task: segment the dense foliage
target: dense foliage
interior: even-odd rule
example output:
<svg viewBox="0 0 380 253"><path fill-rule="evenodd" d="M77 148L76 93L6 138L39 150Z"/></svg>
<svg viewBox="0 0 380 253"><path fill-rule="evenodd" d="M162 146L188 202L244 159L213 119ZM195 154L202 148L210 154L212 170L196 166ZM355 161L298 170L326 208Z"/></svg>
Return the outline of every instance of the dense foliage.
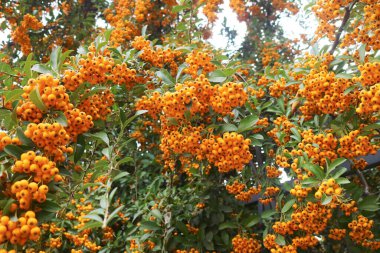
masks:
<svg viewBox="0 0 380 253"><path fill-rule="evenodd" d="M380 250L379 201L379 161L380 63L379 49L380 3L374 0L313 1L307 6L298 6L295 1L276 0L230 1L230 6L249 30L239 54L234 56L213 48L207 41L223 1L126 0L102 1L79 0L47 1L0 1L0 19L3 34L9 33L0 54L0 128L0 252L236 252L374 252ZM318 18L319 24L308 53L299 51L299 42L286 39L278 22L280 15L295 15L300 7ZM318 48L320 38L329 44ZM104 22L107 28L98 28L97 22Z"/></svg>

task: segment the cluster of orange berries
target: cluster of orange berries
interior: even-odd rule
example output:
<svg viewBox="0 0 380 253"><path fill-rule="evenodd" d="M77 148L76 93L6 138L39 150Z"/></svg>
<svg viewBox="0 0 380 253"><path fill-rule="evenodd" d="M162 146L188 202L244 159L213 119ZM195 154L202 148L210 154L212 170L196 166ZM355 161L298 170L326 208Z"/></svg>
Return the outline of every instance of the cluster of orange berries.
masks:
<svg viewBox="0 0 380 253"><path fill-rule="evenodd" d="M24 121L27 121L35 123L40 123L40 122L43 117L43 113L34 103L30 101L26 101L20 100L18 105L16 108L17 117Z"/></svg>
<svg viewBox="0 0 380 253"><path fill-rule="evenodd" d="M207 18L210 23L214 23L217 19L217 12L219 5L223 3L223 0L213 0L209 1L201 0L200 3L201 4L205 2L206 3L204 7L203 8L203 12L204 14Z"/></svg>
<svg viewBox="0 0 380 253"><path fill-rule="evenodd" d="M92 120L92 116L88 115L84 112L83 112L76 108L73 108L75 109L65 111L65 115L67 120L67 125L68 125L65 129L68 135L74 140L76 140L76 137L80 134L87 132L91 128L95 125L94 124Z"/></svg>
<svg viewBox="0 0 380 253"><path fill-rule="evenodd" d="M153 48L151 46L151 42L147 40L141 36L136 36L131 45L134 48L141 51L139 57L144 61L148 62L156 67L162 68L166 63L170 68L172 74L175 74L178 68L177 61L182 53L178 50L173 50L169 48L167 49L163 49L159 47Z"/></svg>
<svg viewBox="0 0 380 253"><path fill-rule="evenodd" d="M70 137L62 125L58 123L48 124L50 123L38 123L40 124L30 123L24 133L26 137L30 138L38 147L43 149L46 155L53 157L55 161L65 161L64 153L72 153L73 149L70 147L66 147L70 141Z"/></svg>
<svg viewBox="0 0 380 253"><path fill-rule="evenodd" d="M257 253L261 252L261 246L260 242L253 237L245 236L246 235L241 235L237 234L232 240L232 244L233 250L231 253Z"/></svg>
<svg viewBox="0 0 380 253"><path fill-rule="evenodd" d="M301 188L303 187L299 184L296 184L293 189L290 190L290 194L297 197L300 200L302 200L302 198L306 198L308 194L308 193L312 191L312 188Z"/></svg>
<svg viewBox="0 0 380 253"><path fill-rule="evenodd" d="M107 116L111 111L110 107L114 104L114 96L109 89L107 89L97 94L87 97L78 105L78 109L81 111L85 112L86 114L91 116L93 120L99 120L97 119L105 120ZM84 94L80 96L81 98L86 94L90 92L90 90L86 90Z"/></svg>
<svg viewBox="0 0 380 253"><path fill-rule="evenodd" d="M175 253L199 253L199 251L193 248L189 249L191 250L176 250Z"/></svg>
<svg viewBox="0 0 380 253"><path fill-rule="evenodd" d="M17 245L23 245L29 240L37 241L40 237L41 232L39 227L37 226L38 222L33 211L27 211L24 215L18 218L17 222L12 220L7 216L1 216L0 221L0 244L7 242L7 241L12 244Z"/></svg>
<svg viewBox="0 0 380 253"><path fill-rule="evenodd" d="M266 174L268 178L277 178L283 173L280 170L273 166L266 166Z"/></svg>
<svg viewBox="0 0 380 253"><path fill-rule="evenodd" d="M374 225L374 221L367 218L361 215L357 216L357 220L353 220L352 222L348 224L348 228L350 229L349 235L353 241L357 244L364 246L362 247L370 248L371 250L375 250L380 249L380 242L378 241L372 240L374 239L374 235L371 229Z"/></svg>
<svg viewBox="0 0 380 253"><path fill-rule="evenodd" d="M319 188L315 194L316 199L321 199L323 194L325 194L328 196L339 196L341 195L343 190L340 186L340 185L336 183L335 179L331 178L327 180L325 180L323 181L319 187Z"/></svg>
<svg viewBox="0 0 380 253"><path fill-rule="evenodd" d="M363 85L366 86L370 86L375 84L380 83L380 69L379 71L380 66L380 62L376 62L370 63L372 62L368 62L366 63L358 66L358 68L361 73L362 74L358 77L353 77L352 80L354 83L359 82Z"/></svg>
<svg viewBox="0 0 380 253"><path fill-rule="evenodd" d="M243 88L243 83L235 83L229 82L215 88L215 92L214 96L211 96L210 103L214 111L219 114L226 115L231 112L232 108L236 107L243 106L247 100L247 95Z"/></svg>
<svg viewBox="0 0 380 253"><path fill-rule="evenodd" d="M329 232L328 237L332 239L337 241L341 241L346 235L346 229L342 229L334 228L335 229L330 229Z"/></svg>
<svg viewBox="0 0 380 253"><path fill-rule="evenodd" d="M189 224L186 224L187 229L190 233L195 234L197 234L199 230L199 228L194 227Z"/></svg>
<svg viewBox="0 0 380 253"><path fill-rule="evenodd" d="M86 59L82 58L79 60L79 64L80 68L79 69L80 77L79 84L84 83L82 82L87 82L93 85L106 83L107 81L111 79L111 75L106 73L110 73L115 64L113 59L107 56L110 52L104 52L105 56L101 55L100 53L96 54L95 52L95 47L89 47L90 52L86 54L87 58Z"/></svg>
<svg viewBox="0 0 380 253"><path fill-rule="evenodd" d="M328 222L332 216L332 210L318 202L318 203L307 202L307 205L305 209L298 209L293 212L291 216L292 220L297 224L299 229L311 234L314 233L319 233L323 231L326 227Z"/></svg>
<svg viewBox="0 0 380 253"><path fill-rule="evenodd" d="M236 180L235 180L232 185L226 185L226 190L231 194L235 195L235 197L236 199L242 201L247 202L251 201L253 196L259 194L261 191L261 185L259 185L256 187L253 186L251 187L246 191L244 191L247 186L245 185L247 184L240 183Z"/></svg>
<svg viewBox="0 0 380 253"><path fill-rule="evenodd" d="M368 89L365 89L361 90L358 96L360 102L356 110L357 113L362 114L369 114L373 113L378 115L378 113L380 109L380 81L376 84L372 86Z"/></svg>
<svg viewBox="0 0 380 253"><path fill-rule="evenodd" d="M380 5L378 1L374 0L362 0L359 2L365 3L362 11L360 16L353 19L350 25L350 33L346 34L341 43L341 47L346 47L357 43L361 43L366 45L366 51L375 50L380 50L380 44L378 38L379 34L380 16Z"/></svg>
<svg viewBox="0 0 380 253"><path fill-rule="evenodd" d="M19 206L21 209L28 210L30 207L32 200L36 200L37 202L41 203L45 202L46 198L46 195L48 191L48 186L46 185L42 185L38 186L38 184L34 182L30 182L30 183L26 180L22 180L20 181L16 181L11 187L11 191L19 202Z"/></svg>
<svg viewBox="0 0 380 253"><path fill-rule="evenodd" d="M201 68L203 74L206 74L212 71L216 68L214 64L210 62L212 61L212 57L210 53L208 52L201 52L193 51L186 57L185 62L189 65L188 67L184 69L184 73L190 74L194 79L198 76L198 72Z"/></svg>
<svg viewBox="0 0 380 253"><path fill-rule="evenodd" d="M64 86L59 85L59 79L55 79L52 75L47 74L43 74L36 79L29 79L28 83L29 84L23 87L24 93L22 97L27 100L32 90L37 89L40 94L42 102L48 107L46 108L51 108L62 111L65 111L72 108L74 106L69 103L69 97Z"/></svg>
<svg viewBox="0 0 380 253"><path fill-rule="evenodd" d="M299 248L303 250L314 247L315 246L319 243L318 239L313 235L312 235L309 234L302 237L300 237L298 236L292 239L292 246Z"/></svg>
<svg viewBox="0 0 380 253"><path fill-rule="evenodd" d="M65 232L64 235L68 240L73 241L73 242L76 247L83 246L94 252L99 251L102 247L97 245L96 243L91 241L88 234L80 235L75 235L68 233L70 232Z"/></svg>
<svg viewBox="0 0 380 253"><path fill-rule="evenodd" d="M34 30L38 30L42 28L43 24L34 16L30 14L25 14L21 23L17 28L16 26L15 30L11 34L13 42L19 45L20 45L22 53L27 56L32 50L31 42L30 38L28 34L29 29Z"/></svg>
<svg viewBox="0 0 380 253"><path fill-rule="evenodd" d="M50 238L48 242L46 242L46 246L50 248L60 248L62 245L62 241L60 237L56 237L58 238Z"/></svg>
<svg viewBox="0 0 380 253"><path fill-rule="evenodd" d="M344 111L352 104L354 103L358 93L356 90L354 93L344 94L345 90L353 85L350 79L336 78L334 72L328 71L328 67L323 65L319 68L311 69L310 73L305 78L303 81L304 87L298 90L299 95L305 98L305 102L300 108L300 110L307 119L316 114L324 113L325 114L332 114Z"/></svg>
<svg viewBox="0 0 380 253"><path fill-rule="evenodd" d="M246 12L247 8L244 0L231 0L229 5L232 10L236 13L240 22L244 21L248 21L249 15L249 14L247 11Z"/></svg>
<svg viewBox="0 0 380 253"><path fill-rule="evenodd" d="M12 168L12 172L17 173L21 173L32 174L34 175L33 180L38 183L41 182L48 183L52 181L53 178L57 182L62 180L62 178L59 174L58 176L59 170L56 166L55 162L50 161L47 157L42 156L38 155L33 151L29 151L22 154L20 160L16 160L16 161Z"/></svg>
<svg viewBox="0 0 380 253"><path fill-rule="evenodd" d="M340 156L345 157L351 159L358 156L365 156L369 154L375 155L379 147L375 144L370 143L370 138L367 136L359 136L360 132L359 130L354 130L349 133L349 134L344 136L339 139L340 147L337 151Z"/></svg>
<svg viewBox="0 0 380 253"><path fill-rule="evenodd" d="M265 191L263 195L267 197L276 195L280 192L280 188L279 187L269 186L271 187L266 187Z"/></svg>
<svg viewBox="0 0 380 253"><path fill-rule="evenodd" d="M136 74L136 70L134 69L129 69L126 64L127 63L124 63L120 64L116 64L111 73L112 73L111 78L113 83L120 85L125 85L128 90L131 90L134 86L138 78Z"/></svg>
<svg viewBox="0 0 380 253"><path fill-rule="evenodd" d="M222 137L215 138L203 139L200 148L203 154L198 154L199 157L205 156L210 163L214 164L218 168L219 172L228 172L234 170L241 171L245 165L251 161L253 157L249 150L249 146L252 140L248 139L244 139L243 135L236 133L232 132L230 133L224 133Z"/></svg>
<svg viewBox="0 0 380 253"><path fill-rule="evenodd" d="M276 221L274 225L272 227L275 233L276 232L278 234L285 235L289 234L290 235L294 234L294 231L298 230L298 228L297 224L293 221L288 221L284 222Z"/></svg>
<svg viewBox="0 0 380 253"><path fill-rule="evenodd" d="M290 129L296 126L292 123L290 121L286 116L279 116L281 117L277 117L273 122L275 124L275 128L274 128L267 133L276 143L276 144L281 146L282 144L278 136L277 137L277 133L281 132L285 134L283 141L285 143L289 142L290 138L291 131Z"/></svg>
<svg viewBox="0 0 380 253"><path fill-rule="evenodd" d="M20 145L22 144L20 140L16 137L12 138L9 136L4 132L0 132L0 152L4 150L5 146L9 145L10 144L16 145Z"/></svg>
<svg viewBox="0 0 380 253"><path fill-rule="evenodd" d="M264 239L263 243L265 248L267 248L272 253L297 253L297 250L295 246L291 245L287 245L281 246L276 243L276 235L272 234L268 234Z"/></svg>
<svg viewBox="0 0 380 253"><path fill-rule="evenodd" d="M312 159L313 163L321 165L325 165L327 157L332 161L337 158L336 149L338 144L338 140L334 136L332 133L323 134L323 133L318 134L314 134L312 129L308 129L310 130L305 130L301 132L302 140L298 145L298 150L296 148L295 151L296 151L300 150L308 155L308 157Z"/></svg>
<svg viewBox="0 0 380 253"><path fill-rule="evenodd" d="M358 207L356 206L356 202L352 200L351 202L345 203L341 203L340 205L340 209L344 212L345 216L349 216L353 213L356 213L358 211Z"/></svg>
<svg viewBox="0 0 380 253"><path fill-rule="evenodd" d="M265 42L263 47L262 54L262 64L264 67L269 65L272 62L276 61L281 58L280 57L279 51L280 47L271 42Z"/></svg>

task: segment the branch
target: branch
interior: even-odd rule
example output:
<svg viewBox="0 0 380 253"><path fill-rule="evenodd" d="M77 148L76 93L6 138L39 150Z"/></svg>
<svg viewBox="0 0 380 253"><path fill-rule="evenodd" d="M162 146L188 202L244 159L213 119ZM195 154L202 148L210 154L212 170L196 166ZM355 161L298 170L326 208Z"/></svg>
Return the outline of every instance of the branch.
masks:
<svg viewBox="0 0 380 253"><path fill-rule="evenodd" d="M358 1L359 0L354 0L351 5L351 6L349 5L345 7L345 13L342 23L337 32L335 36L335 40L330 51L328 52L332 55L339 44L340 42L340 38L345 26L347 23L350 17L351 12L354 6Z"/></svg>
<svg viewBox="0 0 380 253"><path fill-rule="evenodd" d="M365 196L370 195L369 190L369 186L362 172L358 169L357 168L356 172L360 179L360 180L364 187L364 194Z"/></svg>

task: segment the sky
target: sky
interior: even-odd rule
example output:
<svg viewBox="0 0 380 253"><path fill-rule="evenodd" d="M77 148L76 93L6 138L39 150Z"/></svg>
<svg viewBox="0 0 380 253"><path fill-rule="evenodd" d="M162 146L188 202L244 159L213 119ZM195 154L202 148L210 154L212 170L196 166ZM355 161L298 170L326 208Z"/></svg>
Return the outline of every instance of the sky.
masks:
<svg viewBox="0 0 380 253"><path fill-rule="evenodd" d="M209 42L215 47L219 49L226 49L226 44L227 40L225 36L221 35L220 32L222 28L222 23L225 16L227 21L227 26L235 30L236 30L237 34L234 45L229 46L227 49L230 50L234 50L238 49L243 41L245 34L247 30L246 26L244 22L238 22L237 16L229 6L229 0L224 0L224 2L221 6L222 11L218 15L219 19L215 23L213 29L213 35ZM305 14L301 7L300 13L295 16L286 17L285 15L282 15L280 19L280 24L284 29L285 36L291 39L298 38L300 34L306 34L311 35L316 30L317 22L313 16L308 17L308 29L306 29L300 25L300 20ZM0 32L0 43L6 40L6 36L9 34L9 30L5 32ZM308 0L300 0L303 6L307 4ZM0 18L0 22L2 21Z"/></svg>

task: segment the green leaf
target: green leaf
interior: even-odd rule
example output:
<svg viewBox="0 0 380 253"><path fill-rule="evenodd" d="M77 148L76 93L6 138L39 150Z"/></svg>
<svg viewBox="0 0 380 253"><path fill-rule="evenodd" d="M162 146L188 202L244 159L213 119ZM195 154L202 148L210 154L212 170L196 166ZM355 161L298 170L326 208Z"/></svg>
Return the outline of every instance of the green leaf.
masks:
<svg viewBox="0 0 380 253"><path fill-rule="evenodd" d="M7 91L5 94L5 103L10 102L12 102L21 98L21 96L24 92L23 89L14 89L16 90Z"/></svg>
<svg viewBox="0 0 380 253"><path fill-rule="evenodd" d="M24 132L21 127L18 127L16 131L16 134L18 138L19 138L22 143L22 144L33 147L35 146L34 142L32 140L25 136Z"/></svg>
<svg viewBox="0 0 380 253"><path fill-rule="evenodd" d="M53 70L49 67L45 65L40 64L36 64L30 69L33 71L44 74L52 74L53 76Z"/></svg>
<svg viewBox="0 0 380 253"><path fill-rule="evenodd" d="M107 144L108 147L109 145L109 139L106 133L102 131L100 132L99 132L91 134L91 136L95 137L101 140L106 144Z"/></svg>
<svg viewBox="0 0 380 253"><path fill-rule="evenodd" d="M238 128L238 132L240 133L245 131L252 130L259 119L257 115L249 115L240 121Z"/></svg>
<svg viewBox="0 0 380 253"><path fill-rule="evenodd" d="M187 8L189 7L185 5L177 5L173 7L172 10L173 13L178 13L186 9Z"/></svg>
<svg viewBox="0 0 380 253"><path fill-rule="evenodd" d="M21 155L26 151L21 148L21 147L11 144L8 145L4 147L4 151L8 154L15 157L19 159L21 156Z"/></svg>
<svg viewBox="0 0 380 253"><path fill-rule="evenodd" d="M228 123L221 125L221 127L220 128L222 133L227 132L235 132L239 129L234 125L229 123Z"/></svg>
<svg viewBox="0 0 380 253"><path fill-rule="evenodd" d="M249 228L259 223L260 219L258 215L254 214L256 215L252 215L242 221L242 224L247 228Z"/></svg>
<svg viewBox="0 0 380 253"><path fill-rule="evenodd" d="M89 221L91 222L87 222L84 226L79 229L79 231L82 231L88 229L100 228L102 225L102 223L98 221Z"/></svg>
<svg viewBox="0 0 380 253"><path fill-rule="evenodd" d="M50 55L50 62L53 70L56 70L54 71L59 72L58 67L58 61L60 57L61 51L61 47L59 46L55 46L57 47L54 47Z"/></svg>
<svg viewBox="0 0 380 253"><path fill-rule="evenodd" d="M347 184L352 183L346 178L338 178L335 180L337 184L342 185L343 184Z"/></svg>
<svg viewBox="0 0 380 253"><path fill-rule="evenodd" d="M229 228L233 229L238 228L237 224L233 222L229 221L225 222L220 224L219 225L218 229L221 230L223 230Z"/></svg>
<svg viewBox="0 0 380 253"><path fill-rule="evenodd" d="M67 119L65 115L62 111L58 111L58 113L57 111L58 117L55 118L56 122L57 122L64 127L67 127L68 126L68 122Z"/></svg>
<svg viewBox="0 0 380 253"><path fill-rule="evenodd" d="M286 202L281 211L282 213L286 213L289 209L290 211L290 209L296 201L296 199L290 199L290 200Z"/></svg>
<svg viewBox="0 0 380 253"><path fill-rule="evenodd" d="M48 108L46 106L42 101L39 91L36 87L35 89L32 90L29 96L29 98L41 111L46 112Z"/></svg>
<svg viewBox="0 0 380 253"><path fill-rule="evenodd" d="M50 200L46 200L44 203L40 204L40 207L45 211L55 213L60 210L62 209L60 205L55 202L54 202Z"/></svg>
<svg viewBox="0 0 380 253"><path fill-rule="evenodd" d="M317 178L310 177L308 178L307 178L301 181L301 182L303 185L307 185L319 183L319 180L315 179Z"/></svg>
<svg viewBox="0 0 380 253"><path fill-rule="evenodd" d="M209 74L208 78L210 82L219 83L220 83L224 82L227 78L226 74L221 70L216 70L210 73Z"/></svg>
<svg viewBox="0 0 380 253"><path fill-rule="evenodd" d="M340 73L334 76L337 78L350 79L352 79L353 75L351 74L344 73Z"/></svg>
<svg viewBox="0 0 380 253"><path fill-rule="evenodd" d="M336 179L340 177L342 175L347 171L347 168L343 167L340 168L336 170L336 171L332 173L332 178Z"/></svg>
<svg viewBox="0 0 380 253"><path fill-rule="evenodd" d="M367 211L374 212L380 210L379 203L378 204L379 197L378 195L374 195L372 196L368 196L364 198L360 201L358 203L358 209L362 211Z"/></svg>
<svg viewBox="0 0 380 253"><path fill-rule="evenodd" d="M293 137L296 141L301 142L302 138L300 134L296 128L294 127L293 127L290 129L293 134Z"/></svg>
<svg viewBox="0 0 380 253"><path fill-rule="evenodd" d="M285 239L284 236L283 236L279 234L277 234L275 240L275 241L278 245L282 246L286 245Z"/></svg>
<svg viewBox="0 0 380 253"><path fill-rule="evenodd" d="M326 176L338 166L344 163L345 161L346 163L346 159L344 158L338 158L333 161L333 162L329 164L328 162L327 165L327 169Z"/></svg>
<svg viewBox="0 0 380 253"><path fill-rule="evenodd" d="M85 142L84 137L82 134L77 136L77 142L75 146L74 147L74 163L77 163L79 161L83 154L85 149Z"/></svg>
<svg viewBox="0 0 380 253"><path fill-rule="evenodd" d="M146 229L156 231L156 230L160 230L162 228L154 222L150 221L141 221L140 224L140 229L142 230Z"/></svg>
<svg viewBox="0 0 380 253"><path fill-rule="evenodd" d="M166 69L161 69L161 70L156 72L156 76L160 78L163 82L167 84L175 86L173 85L175 85L175 81L174 79Z"/></svg>
<svg viewBox="0 0 380 253"><path fill-rule="evenodd" d="M135 160L131 157L125 157L117 162L117 166L122 165L120 164L132 162Z"/></svg>
<svg viewBox="0 0 380 253"><path fill-rule="evenodd" d="M113 181L117 181L118 179L131 175L129 174L131 173L125 171L121 172L117 173L117 174L114 178L113 176Z"/></svg>
<svg viewBox="0 0 380 253"><path fill-rule="evenodd" d="M322 196L321 203L322 205L326 205L330 203L332 200L332 196L328 196L324 194Z"/></svg>
<svg viewBox="0 0 380 253"><path fill-rule="evenodd" d="M266 219L274 215L275 213L276 215L276 211L274 210L268 210L264 211L261 215L261 218Z"/></svg>
<svg viewBox="0 0 380 253"><path fill-rule="evenodd" d="M159 211L161 210L155 209L154 209L151 211L151 215L158 219L160 221L164 220L163 219L163 216L161 212Z"/></svg>
<svg viewBox="0 0 380 253"><path fill-rule="evenodd" d="M366 50L366 44L362 44L358 50L359 52L359 58L361 63L364 63Z"/></svg>
<svg viewBox="0 0 380 253"><path fill-rule="evenodd" d="M121 210L124 208L124 205L120 205L122 206L117 207L108 217L107 221L105 225L107 226L110 221L115 217L116 217L116 216L120 211Z"/></svg>
<svg viewBox="0 0 380 253"><path fill-rule="evenodd" d="M325 175L321 167L317 165L309 163L305 163L304 166L304 168L313 173L316 177L316 178L321 179L322 179L326 176Z"/></svg>
<svg viewBox="0 0 380 253"><path fill-rule="evenodd" d="M103 223L103 219L98 215L94 214L88 214L85 216L83 217L86 218L101 222L102 223Z"/></svg>

